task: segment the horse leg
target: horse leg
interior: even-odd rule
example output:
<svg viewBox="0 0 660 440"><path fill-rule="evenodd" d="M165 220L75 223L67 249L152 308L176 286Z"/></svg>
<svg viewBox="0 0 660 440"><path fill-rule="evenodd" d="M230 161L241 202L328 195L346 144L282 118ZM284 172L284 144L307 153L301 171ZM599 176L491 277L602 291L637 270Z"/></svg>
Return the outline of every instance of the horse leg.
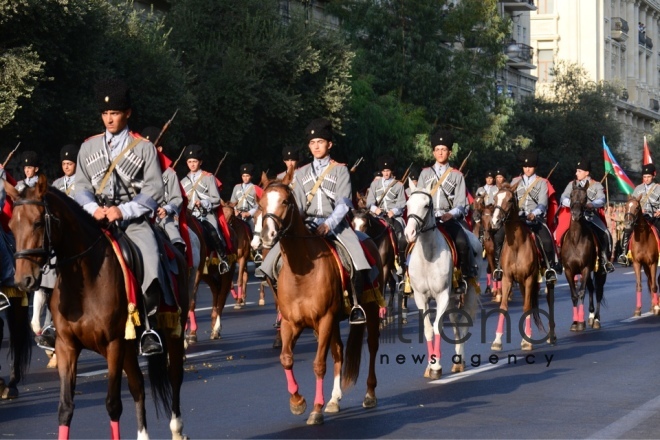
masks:
<svg viewBox="0 0 660 440"><path fill-rule="evenodd" d="M526 315L524 333L527 338L531 338L532 334L531 321L532 303L532 295L538 295L538 286L536 283L536 273L534 273L527 277L524 282L520 284L521 291L523 298L523 314ZM524 337L521 342L521 350L526 351L531 351L533 347L532 343Z"/></svg>
<svg viewBox="0 0 660 440"><path fill-rule="evenodd" d="M245 263L242 259L238 259L238 273L236 283L236 290L237 288L236 297L236 302L234 308L237 309L241 309L245 305L246 299L245 301L246 293L244 290L243 279L243 275L245 271Z"/></svg>
<svg viewBox="0 0 660 440"><path fill-rule="evenodd" d="M321 411L325 403L323 389L323 380L326 372L327 364L327 354L330 346L330 342L335 324L335 317L329 311L320 321L316 329L318 336L318 342L316 356L313 363L313 367L316 379L316 391L314 403L312 411L309 416L307 422L308 425L319 425L324 423L324 418Z"/></svg>
<svg viewBox="0 0 660 440"><path fill-rule="evenodd" d="M660 303L658 295L658 288L656 276L657 270L657 262L653 262L649 268L648 280L649 278L650 289L652 300L652 312L655 316L660 315Z"/></svg>
<svg viewBox="0 0 660 440"><path fill-rule="evenodd" d="M58 418L59 428L58 439L63 440L69 438L69 429L73 415L74 409L74 393L76 384L77 372L77 362L81 349L79 346L64 342L57 344L58 358L58 370L60 381L60 399L58 409ZM63 329L58 328L59 338L61 338Z"/></svg>
<svg viewBox="0 0 660 440"><path fill-rule="evenodd" d="M144 377L139 365L137 356L133 354L133 347L127 344L126 351L123 362L123 369L126 374L128 383L129 390L134 401L136 412L136 417L138 434L138 438L148 438L145 399L145 392Z"/></svg>
<svg viewBox="0 0 660 440"><path fill-rule="evenodd" d="M512 291L512 280L510 276L505 276L502 281L502 285L500 294L501 298L500 308L501 312L499 315L495 338L491 346L491 350L496 351L501 351L503 347L502 342L502 337L504 333L504 322L508 313L508 301ZM524 286L520 285L521 290L524 290ZM507 339L509 342L509 337Z"/></svg>
<svg viewBox="0 0 660 440"><path fill-rule="evenodd" d="M547 298L549 321L549 331L547 341L548 344L553 345L557 344L557 339L555 327L554 309L555 291L554 293L555 283L551 283L547 286L548 288Z"/></svg>
<svg viewBox="0 0 660 440"><path fill-rule="evenodd" d="M633 259L633 266L636 278L636 306L633 317L634 316L636 317L641 316L642 302L642 296L641 273L641 264L637 261Z"/></svg>
<svg viewBox="0 0 660 440"><path fill-rule="evenodd" d="M590 290L590 302L591 304L591 299L593 290L595 289L596 301L595 309L593 313L593 320L590 314L590 326L595 329L601 329L600 320L600 305L603 297L604 285L606 280L607 274L603 271L599 271L598 273L594 273L593 280L587 285ZM590 311L591 313L592 308L590 303Z"/></svg>
<svg viewBox="0 0 660 440"><path fill-rule="evenodd" d="M40 288L34 291L33 300L33 310L31 322L31 327L33 331L36 335L40 334L42 329L41 318L43 310L46 300L46 295L43 289Z"/></svg>
<svg viewBox="0 0 660 440"><path fill-rule="evenodd" d="M293 372L293 347L302 330L300 326L295 326L286 319L282 319L280 332L282 339L282 349L280 357L280 361L284 369L287 380L287 386L290 396L290 411L295 415L300 415L304 413L307 407L306 402L303 396L298 393L299 388Z"/></svg>
<svg viewBox="0 0 660 440"><path fill-rule="evenodd" d="M195 277L190 277L193 281L190 290L190 296L188 317L189 321L189 332L186 338L186 342L191 345L197 342L197 329L198 329L195 312L196 304L196 297L200 281L204 270L200 268L195 271Z"/></svg>
<svg viewBox="0 0 660 440"><path fill-rule="evenodd" d="M27 305L22 305L23 298L9 298L11 306L7 311L7 321L10 337L9 341L11 358L10 378L2 392L2 399L14 399L19 397L18 385L28 368L31 355L30 324L29 310Z"/></svg>
<svg viewBox="0 0 660 440"><path fill-rule="evenodd" d="M180 401L181 387L183 382L184 374L185 347L181 338L174 336L170 333L167 340L168 360L168 375L172 392L171 408L172 412L170 423L170 428L173 440L181 440L184 438L183 433L183 423L180 405Z"/></svg>
<svg viewBox="0 0 660 440"><path fill-rule="evenodd" d="M565 274L571 295L573 320L569 331L577 332L578 324L578 295L576 283L576 276L570 266L565 267Z"/></svg>
<svg viewBox="0 0 660 440"><path fill-rule="evenodd" d="M575 331L581 332L585 330L586 326L584 315L584 305L586 290L586 284L589 279L590 275L590 268L585 266L580 273L581 277L579 287L577 291L577 314L576 327Z"/></svg>
<svg viewBox="0 0 660 440"><path fill-rule="evenodd" d="M401 314L401 324L407 324L408 322L407 317L408 309L407 305L408 301L408 296L402 293L401 298L400 306Z"/></svg>
<svg viewBox="0 0 660 440"><path fill-rule="evenodd" d="M343 344L339 329L339 323L337 320L333 327L330 344L330 349L333 359L333 388L331 398L324 410L325 413L338 413L340 410L339 402L343 396L341 388L341 370L343 362Z"/></svg>
<svg viewBox="0 0 660 440"><path fill-rule="evenodd" d="M264 283L263 281L259 283L259 305L265 305L265 287L264 289L265 281ZM247 284L247 279L246 282Z"/></svg>
<svg viewBox="0 0 660 440"><path fill-rule="evenodd" d="M364 308L367 319L367 341L369 353L369 362L367 382L367 391L363 403L363 408L374 408L377 404L377 400L375 392L377 384L377 379L375 370L377 353L379 348L379 339L380 333L378 325L378 319L379 307L375 301L364 305Z"/></svg>

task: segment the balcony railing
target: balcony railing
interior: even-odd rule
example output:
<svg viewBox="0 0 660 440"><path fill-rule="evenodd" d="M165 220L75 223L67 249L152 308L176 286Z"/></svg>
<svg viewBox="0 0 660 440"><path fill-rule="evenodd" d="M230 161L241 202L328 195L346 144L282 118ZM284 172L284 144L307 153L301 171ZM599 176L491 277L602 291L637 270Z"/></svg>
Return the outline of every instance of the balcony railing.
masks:
<svg viewBox="0 0 660 440"><path fill-rule="evenodd" d="M629 26L627 21L619 17L614 17L611 21L611 35L614 40L622 42L627 40L629 30Z"/></svg>
<svg viewBox="0 0 660 440"><path fill-rule="evenodd" d="M523 43L518 43L514 40L511 40L505 47L505 53L509 58L507 65L520 69L532 69L536 66L533 65L533 48L530 46Z"/></svg>
<svg viewBox="0 0 660 440"><path fill-rule="evenodd" d="M645 40L645 45L647 49L652 49L653 47L653 43L651 38L650 37L646 37Z"/></svg>
<svg viewBox="0 0 660 440"><path fill-rule="evenodd" d="M656 112L660 110L660 102L656 99L650 99L649 107L654 111L656 111Z"/></svg>
<svg viewBox="0 0 660 440"><path fill-rule="evenodd" d="M649 50L653 48L653 42L651 38L646 36L646 32L644 32L640 31L639 33L638 31L638 37L639 45L644 47Z"/></svg>
<svg viewBox="0 0 660 440"><path fill-rule="evenodd" d="M537 9L535 5L535 0L501 0L504 10L509 11L534 11Z"/></svg>

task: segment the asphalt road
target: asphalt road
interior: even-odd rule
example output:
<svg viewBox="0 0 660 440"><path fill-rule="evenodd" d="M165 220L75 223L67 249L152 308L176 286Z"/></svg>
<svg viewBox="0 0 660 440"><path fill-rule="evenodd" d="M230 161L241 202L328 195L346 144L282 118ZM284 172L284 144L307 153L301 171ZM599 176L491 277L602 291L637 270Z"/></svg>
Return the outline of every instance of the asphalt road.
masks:
<svg viewBox="0 0 660 440"><path fill-rule="evenodd" d="M563 277L556 290L557 345L537 344L532 352L521 352L517 323L521 314L521 300L517 291L511 304L512 338L502 352L491 352L490 344L494 338L496 319L487 320L483 339L479 314L465 350L468 367L465 373L451 374L452 345L443 343L443 377L435 382L424 378L426 344L419 340L418 316L411 300L408 324L398 329L395 324L382 332L378 366L377 408L366 410L361 406L365 391L367 349L365 343L361 373L357 386L344 392L340 413L326 415L323 426L305 426L314 397L315 382L312 371L315 343L311 330L304 332L295 350L295 370L302 394L308 399L308 410L302 417L290 414L286 382L277 350L272 349L274 313L272 294L268 291L266 307L257 306L257 283L251 278L246 309L234 310L232 299L224 313L222 340L210 341L209 288L201 287L198 306L199 342L189 349L182 395L184 432L192 438L637 438L658 438L660 425L660 389L657 378L660 353L657 340L660 317L631 318L635 304L634 277L630 268L619 267L607 280L605 297L608 305L601 310L602 329L570 332L572 313L569 290ZM0 435L4 438L55 438L57 434L58 377L56 371L44 368L47 360L43 352L35 347L30 372L20 387L20 397L12 401L0 401ZM107 438L110 433L105 404L104 359L86 350L81 357L71 438ZM121 421L122 436L129 438L137 435L132 401L124 380L123 393L124 412ZM152 399L147 397L150 438L169 438L169 416L157 419ZM484 297L481 306L485 313L497 306ZM327 402L333 384L329 375L324 384ZM643 312L650 309L650 298L645 291ZM341 331L346 336L348 324L344 324ZM540 303L545 309L545 296ZM534 327L535 337L541 333Z"/></svg>

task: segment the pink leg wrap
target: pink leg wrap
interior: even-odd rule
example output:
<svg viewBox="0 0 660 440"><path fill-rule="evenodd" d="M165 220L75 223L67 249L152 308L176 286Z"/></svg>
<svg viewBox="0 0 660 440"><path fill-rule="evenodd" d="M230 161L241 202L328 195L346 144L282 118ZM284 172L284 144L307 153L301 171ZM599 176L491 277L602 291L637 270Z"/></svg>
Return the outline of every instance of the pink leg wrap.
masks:
<svg viewBox="0 0 660 440"><path fill-rule="evenodd" d="M434 354L434 350L433 341L427 341L427 350L429 358ZM430 359L429 360L430 362Z"/></svg>
<svg viewBox="0 0 660 440"><path fill-rule="evenodd" d="M233 298L236 299L238 298L236 291L232 288L231 291L230 291Z"/></svg>
<svg viewBox="0 0 660 440"><path fill-rule="evenodd" d="M497 333L502 334L504 333L504 324L505 316L502 314L499 315L498 325L496 331Z"/></svg>
<svg viewBox="0 0 660 440"><path fill-rule="evenodd" d="M324 403L323 386L323 379L317 378L316 381L316 395L314 403L316 406L317 404L323 406L325 402Z"/></svg>
<svg viewBox="0 0 660 440"><path fill-rule="evenodd" d="M439 335L434 335L434 353L436 357L437 362L439 362L441 358L441 336Z"/></svg>
<svg viewBox="0 0 660 440"><path fill-rule="evenodd" d="M69 428L68 426L60 425L59 428L58 439L61 440L68 440L69 438Z"/></svg>
<svg viewBox="0 0 660 440"><path fill-rule="evenodd" d="M578 310L577 306L574 306L573 309L573 321L577 321L576 322L579 320L578 317Z"/></svg>
<svg viewBox="0 0 660 440"><path fill-rule="evenodd" d="M496 284L497 282L497 287L495 288L500 289L502 288L502 281L497 281Z"/></svg>
<svg viewBox="0 0 660 440"><path fill-rule="evenodd" d="M530 337L532 336L531 317L532 316L528 316L526 317L525 328L525 332L526 336Z"/></svg>
<svg viewBox="0 0 660 440"><path fill-rule="evenodd" d="M487 274L486 276L487 280L486 282L487 286L491 286L491 274Z"/></svg>
<svg viewBox="0 0 660 440"><path fill-rule="evenodd" d="M292 370L285 370L285 372L287 380L287 385L289 393L293 395L293 394L297 393L298 389L298 385L296 381Z"/></svg>
<svg viewBox="0 0 660 440"><path fill-rule="evenodd" d="M237 288L238 294L238 298L243 298L244 294L243 296L243 291L241 286L240 286L238 287Z"/></svg>
<svg viewBox="0 0 660 440"><path fill-rule="evenodd" d="M636 307L641 308L642 306L642 293L641 291L637 291L636 294Z"/></svg>
<svg viewBox="0 0 660 440"><path fill-rule="evenodd" d="M658 305L659 301L659 297L658 293L653 293L652 306Z"/></svg>
<svg viewBox="0 0 660 440"><path fill-rule="evenodd" d="M119 421L112 421L110 422L111 430L111 439L114 440L119 440L120 436Z"/></svg>
<svg viewBox="0 0 660 440"><path fill-rule="evenodd" d="M578 322L583 322L584 320L584 304L579 304L578 309Z"/></svg>
<svg viewBox="0 0 660 440"><path fill-rule="evenodd" d="M197 331L198 325L197 327L196 317L194 311L189 311L190 329L192 331Z"/></svg>

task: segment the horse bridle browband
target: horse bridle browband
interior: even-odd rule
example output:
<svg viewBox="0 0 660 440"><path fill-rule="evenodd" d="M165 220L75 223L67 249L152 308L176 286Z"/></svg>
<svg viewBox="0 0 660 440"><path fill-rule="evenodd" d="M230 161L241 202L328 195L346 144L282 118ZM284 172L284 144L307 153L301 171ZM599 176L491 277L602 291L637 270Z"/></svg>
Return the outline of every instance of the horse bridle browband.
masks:
<svg viewBox="0 0 660 440"><path fill-rule="evenodd" d="M436 227L435 222L436 221L432 222L431 226L424 228L425 222L426 224L426 219L423 219L419 216L413 213L412 214L408 214L408 218L415 220L420 229L415 228L416 232L419 234L426 232L435 228ZM426 192L422 191L412 191L411 196L415 194L421 194L426 196L429 200L429 211L433 212L432 211L433 207L433 197Z"/></svg>
<svg viewBox="0 0 660 440"><path fill-rule="evenodd" d="M58 223L61 221L52 214L45 200L19 199L14 202L14 207L25 205L31 205L42 206L44 209L44 236L41 248L28 249L15 252L14 259L26 259L35 264L39 264L30 257L44 257L46 260L46 264L50 270L56 266L62 266L74 261L91 251L104 235L102 232L88 248L81 252L70 257L57 261L54 265L50 263L50 258L54 253L52 246L52 231L51 222L54 221Z"/></svg>
<svg viewBox="0 0 660 440"><path fill-rule="evenodd" d="M266 219L270 218L275 222L276 226L276 234L274 240L276 242L290 229L292 225L292 221L290 219L288 225L284 226L284 218L272 213L262 213L262 231L263 229L263 225ZM286 199L291 203L288 204L284 215L286 215L295 205L295 201L290 200L289 201L290 197Z"/></svg>

